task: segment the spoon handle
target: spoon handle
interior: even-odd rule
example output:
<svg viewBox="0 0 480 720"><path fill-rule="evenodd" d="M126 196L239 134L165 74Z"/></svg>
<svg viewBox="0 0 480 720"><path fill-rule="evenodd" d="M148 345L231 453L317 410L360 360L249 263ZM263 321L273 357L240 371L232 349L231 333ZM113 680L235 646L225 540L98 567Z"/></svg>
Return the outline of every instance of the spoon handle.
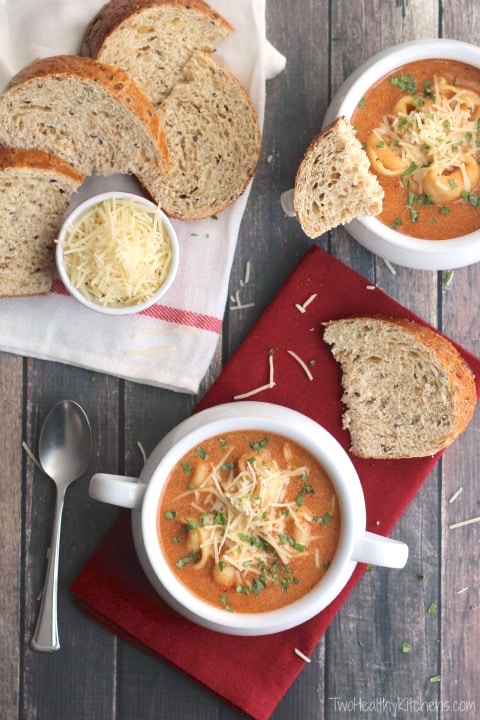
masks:
<svg viewBox="0 0 480 720"><path fill-rule="evenodd" d="M60 648L57 619L57 596L59 552L61 523L65 492L65 488L59 487L57 491L54 523L45 582L42 593L41 604L36 626L30 645L33 650L45 652L53 652Z"/></svg>

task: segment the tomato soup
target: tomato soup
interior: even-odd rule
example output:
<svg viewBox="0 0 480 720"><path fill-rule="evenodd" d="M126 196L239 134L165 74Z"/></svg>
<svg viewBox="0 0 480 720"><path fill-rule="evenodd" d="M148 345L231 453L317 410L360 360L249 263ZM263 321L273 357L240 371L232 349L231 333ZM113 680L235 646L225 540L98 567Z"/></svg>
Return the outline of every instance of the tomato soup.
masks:
<svg viewBox="0 0 480 720"><path fill-rule="evenodd" d="M371 88L360 102L351 119L360 140L366 149L373 169L384 189L385 195L380 221L399 231L417 238L439 240L457 237L477 230L480 226L480 172L479 168L480 134L480 70L467 64L452 60L428 59L408 64L387 75Z"/></svg>
<svg viewBox="0 0 480 720"><path fill-rule="evenodd" d="M172 471L160 500L157 517L157 533L162 550L172 571L187 588L205 601L231 612L266 612L285 606L306 594L326 573L337 548L340 530L340 509L332 483L322 466L303 447L279 435L256 431L235 431L208 439L185 455Z"/></svg>

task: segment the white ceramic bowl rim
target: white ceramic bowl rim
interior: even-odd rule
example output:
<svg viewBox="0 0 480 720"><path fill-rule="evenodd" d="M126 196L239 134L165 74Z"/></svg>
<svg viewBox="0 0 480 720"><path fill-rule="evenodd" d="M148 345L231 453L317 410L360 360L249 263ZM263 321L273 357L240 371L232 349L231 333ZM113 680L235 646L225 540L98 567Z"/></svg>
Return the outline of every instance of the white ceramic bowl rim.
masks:
<svg viewBox="0 0 480 720"><path fill-rule="evenodd" d="M436 58L457 60L480 68L480 47L461 41L443 38L427 38L403 43L384 50L370 58L348 77L335 95L325 117L324 126L333 121L335 117L343 115L349 119L365 93L379 80L403 65L419 60ZM480 260L480 231L440 241L432 240L424 240L395 231L373 216L353 221L347 229L351 228L352 234L372 251L398 263L425 269L445 269L463 266ZM383 250L388 246L392 246L391 257L387 257L388 253L376 248L375 242L382 242ZM401 263L402 253L406 253L405 257L407 262ZM378 239L364 242L371 235ZM355 231L360 226L366 229Z"/></svg>
<svg viewBox="0 0 480 720"><path fill-rule="evenodd" d="M147 198L138 194L122 191L108 191L103 193L92 196L81 203L67 215L60 231L55 251L57 268L61 279L69 293L78 301L85 306L97 312L110 315L126 315L138 313L150 307L163 297L171 286L176 276L179 264L179 247L177 235L170 221L161 208ZM73 286L63 263L63 239L68 227L92 207L110 198L125 199L132 199L159 213L163 225L167 231L170 241L172 252L172 260L169 272L159 289L149 298L145 301L132 306L118 307L105 307L93 301L89 301L78 289Z"/></svg>
<svg viewBox="0 0 480 720"><path fill-rule="evenodd" d="M164 587L177 603L188 608L189 613L211 624L229 629L249 630L264 627L270 632L276 627L280 630L297 625L316 614L334 599L347 582L356 564L351 559L354 542L365 529L366 517L364 496L358 476L348 456L334 438L323 428L313 421L293 411L283 408L284 413L291 413L291 423L271 417L260 417L252 410L250 414L247 407L242 417L210 421L189 433L169 449L152 472L147 468L146 477L142 474L140 480L149 480L141 511L141 525L144 548L153 571ZM318 458L330 477L337 466L335 485L342 519L339 545L329 570L315 587L301 599L277 610L258 613L227 613L220 607L216 607L189 593L185 586L176 578L162 555L156 532L157 509L164 482L170 470L189 450L208 438L237 429L248 429L275 433L286 436L299 443ZM272 413L276 413L276 406L272 406ZM254 403L268 407L266 403Z"/></svg>

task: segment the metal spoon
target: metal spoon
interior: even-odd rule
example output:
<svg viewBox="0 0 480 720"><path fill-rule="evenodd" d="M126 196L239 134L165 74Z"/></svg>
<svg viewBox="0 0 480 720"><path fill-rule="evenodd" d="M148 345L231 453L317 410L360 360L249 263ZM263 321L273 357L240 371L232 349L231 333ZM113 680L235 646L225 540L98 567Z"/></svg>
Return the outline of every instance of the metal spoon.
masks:
<svg viewBox="0 0 480 720"><path fill-rule="evenodd" d="M57 600L58 568L61 522L65 493L68 486L85 472L90 462L92 450L92 438L90 424L84 411L75 401L63 400L56 404L48 414L41 429L39 440L39 459L44 472L55 482L57 489L54 523L46 577L42 595L41 605L36 627L31 643L31 648L38 651L50 652L60 649L57 620Z"/></svg>

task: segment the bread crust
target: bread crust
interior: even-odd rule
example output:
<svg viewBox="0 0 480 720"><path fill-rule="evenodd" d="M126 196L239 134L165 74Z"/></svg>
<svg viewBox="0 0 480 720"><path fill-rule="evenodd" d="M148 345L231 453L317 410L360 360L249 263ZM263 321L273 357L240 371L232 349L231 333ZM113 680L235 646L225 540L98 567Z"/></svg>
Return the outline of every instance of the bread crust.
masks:
<svg viewBox="0 0 480 720"><path fill-rule="evenodd" d="M376 177L370 170L370 160L356 137L356 132L348 119L343 116L339 116L314 137L304 153L296 174L294 188L294 206L297 218L308 237L315 238L327 231L358 217L377 215L381 212L384 192ZM318 163L319 171L318 180L322 177L322 165L328 165L332 157L346 155L348 151L350 164L356 166L355 174L344 173L336 178L330 175L328 185L318 182L319 187L324 188L325 197L338 196L338 206L334 211L321 201L323 219L310 217L306 204L314 199L308 196L312 192L310 188L312 164L315 165L319 158L324 162ZM330 136L336 136L341 143L348 142L350 146L339 153L328 148ZM349 201L336 192L336 188L342 187L343 193L349 191ZM348 218L343 211L348 210Z"/></svg>
<svg viewBox="0 0 480 720"><path fill-rule="evenodd" d="M217 25L225 35L233 32L232 26L218 13L202 0L112 0L104 5L88 25L81 44L80 54L95 58L99 55L106 40L122 23L133 15L139 13L146 8L168 6L189 10L193 10L203 15L211 22Z"/></svg>
<svg viewBox="0 0 480 720"><path fill-rule="evenodd" d="M5 93L21 85L40 80L44 77L51 76L60 78L64 76L71 77L78 77L83 80L89 80L102 86L104 90L122 104L139 119L153 139L163 160L163 169L166 173L169 169L168 152L168 147L163 127L152 103L132 79L129 74L118 68L97 61L91 58L71 55L59 55L36 60L23 68L12 78L6 88Z"/></svg>
<svg viewBox="0 0 480 720"><path fill-rule="evenodd" d="M433 328L405 318L391 317L379 315L358 315L325 323L325 328L336 323L360 320L374 321L400 328L420 343L432 353L447 375L455 401L456 415L454 423L451 430L437 446L435 452L445 449L465 430L472 418L476 407L477 395L475 377L470 367L450 341ZM367 458L372 456L355 449L355 454L360 457ZM404 458L405 455L392 453L388 457L392 459Z"/></svg>
<svg viewBox="0 0 480 720"><path fill-rule="evenodd" d="M10 169L34 169L65 176L74 182L80 184L84 181L86 176L75 169L69 164L62 159L58 157L39 150L31 149L26 150L0 147L0 171Z"/></svg>

